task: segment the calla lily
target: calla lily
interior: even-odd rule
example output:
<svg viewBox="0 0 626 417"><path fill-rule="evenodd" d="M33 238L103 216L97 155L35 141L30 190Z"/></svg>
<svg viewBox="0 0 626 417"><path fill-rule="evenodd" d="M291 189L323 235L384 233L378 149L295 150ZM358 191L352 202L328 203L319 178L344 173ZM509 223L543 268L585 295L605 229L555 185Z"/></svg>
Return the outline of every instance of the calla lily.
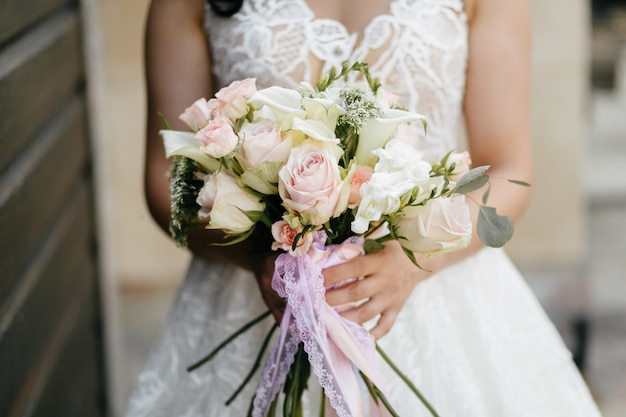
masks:
<svg viewBox="0 0 626 417"><path fill-rule="evenodd" d="M162 136L165 149L166 157L169 158L173 156L185 156L195 161L210 172L214 172L220 169L220 163L215 159L210 157L205 153L199 150L196 144L197 140L194 133L171 130L162 130L158 133Z"/></svg>
<svg viewBox="0 0 626 417"><path fill-rule="evenodd" d="M257 91L248 101L248 103L261 105L270 107L276 116L277 121L281 121L283 130L288 129L294 117L305 117L305 112L301 107L302 101L302 97L297 91L277 86L273 86L268 88Z"/></svg>
<svg viewBox="0 0 626 417"><path fill-rule="evenodd" d="M330 129L324 122L317 120L305 120L298 118L294 118L291 126L291 130L300 131L310 138L320 141L325 142L339 143L340 141L336 136L334 130Z"/></svg>
<svg viewBox="0 0 626 417"><path fill-rule="evenodd" d="M381 117L372 119L365 124L362 128L355 156L358 164L372 167L376 164L377 157L370 152L376 149L383 148L387 142L391 138L398 127L403 123L408 123L417 121L421 121L425 124L425 117L419 114L397 109L383 109Z"/></svg>
<svg viewBox="0 0 626 417"><path fill-rule="evenodd" d="M329 129L334 130L336 127L339 116L345 113L345 110L334 101L328 98L304 98L302 101L302 105L305 111L306 111L307 119L312 119L324 122Z"/></svg>

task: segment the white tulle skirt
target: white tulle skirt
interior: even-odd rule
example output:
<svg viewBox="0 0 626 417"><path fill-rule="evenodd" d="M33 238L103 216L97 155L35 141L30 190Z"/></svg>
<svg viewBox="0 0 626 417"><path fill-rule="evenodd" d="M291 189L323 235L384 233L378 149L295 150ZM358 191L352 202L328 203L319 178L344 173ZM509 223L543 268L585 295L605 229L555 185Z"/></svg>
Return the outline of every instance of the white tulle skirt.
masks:
<svg viewBox="0 0 626 417"><path fill-rule="evenodd" d="M518 272L502 250L484 249L475 255L442 271L417 286L391 331L379 343L388 355L417 386L442 417L594 417L600 414L560 337ZM130 401L127 416L174 417L245 417L255 389L260 372L230 406L223 405L250 370L262 341L272 324L271 318L254 327L226 348L211 362L190 374L185 369L249 320L266 310L253 277L246 272L225 264L207 263L197 259L192 263L161 335L151 353ZM430 415L399 378L381 361L379 366L386 380L386 389L391 402L402 417L417 417ZM316 417L320 394L318 389L311 389L305 416Z"/></svg>

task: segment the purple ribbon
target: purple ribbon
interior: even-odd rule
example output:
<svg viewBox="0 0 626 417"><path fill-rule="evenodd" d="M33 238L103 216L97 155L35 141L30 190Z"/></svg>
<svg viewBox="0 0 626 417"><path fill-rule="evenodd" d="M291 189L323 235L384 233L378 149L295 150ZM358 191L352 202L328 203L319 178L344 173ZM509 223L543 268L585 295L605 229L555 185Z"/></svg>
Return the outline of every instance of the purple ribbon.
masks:
<svg viewBox="0 0 626 417"><path fill-rule="evenodd" d="M364 373L377 387L381 388L379 375L374 365L376 361L374 338L363 327L340 316L325 300L324 278L321 272L324 268L342 263L363 253L361 240L351 240L341 244L312 250L306 255L296 257L282 253L276 260L272 286L287 302L280 326L280 331L267 362L254 399L252 417L262 417L266 415L273 400L278 394L293 363L300 342L302 342L313 370L323 388L331 407L329 416L346 417L360 417L365 416L361 385L357 376L358 369ZM370 398L369 403L372 416L386 417L391 415L382 404L377 404Z"/></svg>

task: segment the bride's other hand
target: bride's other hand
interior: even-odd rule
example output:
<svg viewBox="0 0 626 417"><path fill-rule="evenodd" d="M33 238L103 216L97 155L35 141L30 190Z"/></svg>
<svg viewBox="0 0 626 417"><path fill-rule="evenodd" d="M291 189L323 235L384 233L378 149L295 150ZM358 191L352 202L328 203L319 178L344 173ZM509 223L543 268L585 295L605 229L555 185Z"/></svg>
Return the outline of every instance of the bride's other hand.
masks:
<svg viewBox="0 0 626 417"><path fill-rule="evenodd" d="M336 307L343 317L361 324L380 316L379 320L370 333L377 339L388 333L394 323L396 318L417 284L430 276L431 272L416 267L405 254L397 241L391 241L386 243L383 250L354 258L346 263L328 268L323 271L327 287L355 277L364 277L352 283L327 290L326 299L329 305ZM435 266L430 264L429 258L429 267Z"/></svg>

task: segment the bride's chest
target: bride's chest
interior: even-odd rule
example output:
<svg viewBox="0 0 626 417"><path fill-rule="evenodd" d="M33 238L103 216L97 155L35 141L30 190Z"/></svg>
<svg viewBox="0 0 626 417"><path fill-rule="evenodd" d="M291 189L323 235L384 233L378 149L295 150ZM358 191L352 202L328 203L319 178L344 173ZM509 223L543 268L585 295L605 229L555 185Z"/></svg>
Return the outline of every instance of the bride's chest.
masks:
<svg viewBox="0 0 626 417"><path fill-rule="evenodd" d="M320 72L348 61L366 61L373 67L414 57L421 66L437 63L448 56L463 56L466 48L467 29L462 0L296 0L245 0L242 9L231 18L220 18L208 10L206 17L206 29L209 37L214 64L224 67L216 71L227 77L242 74L244 65L246 73L259 77L261 72L270 72L277 76L285 76L286 80L315 80ZM268 82L279 82L274 78Z"/></svg>

